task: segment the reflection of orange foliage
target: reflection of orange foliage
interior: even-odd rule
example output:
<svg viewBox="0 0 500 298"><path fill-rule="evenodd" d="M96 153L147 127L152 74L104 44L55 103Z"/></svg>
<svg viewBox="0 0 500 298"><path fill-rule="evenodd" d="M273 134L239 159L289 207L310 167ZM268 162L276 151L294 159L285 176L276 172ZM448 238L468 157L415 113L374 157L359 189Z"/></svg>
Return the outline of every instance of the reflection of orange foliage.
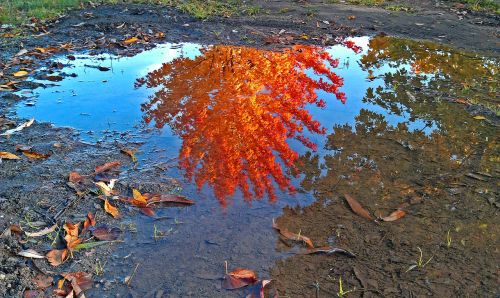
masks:
<svg viewBox="0 0 500 298"><path fill-rule="evenodd" d="M343 102L346 96L337 89L343 82L327 65L335 67L338 63L319 47L299 46L280 52L265 51L251 48L224 46L213 46L201 50L202 54L194 59L180 58L166 64L137 81L137 86L145 85L150 88L159 88L142 107L145 114L144 119L148 123L154 120L155 125L160 128L167 124L182 138L183 142L179 157L181 166L189 178L193 177L200 188L206 183L213 187L217 198L224 204L224 199L240 188L248 200L253 194L259 199L266 193L274 201L273 181L283 190L294 191L279 159L287 167L291 167L298 156L288 145L287 139L294 138L313 150L316 146L304 136L304 129L316 134L325 134L324 129L305 108L308 103L321 107L326 103L316 95L316 90L322 90L334 94ZM313 70L318 80L306 75L306 70Z"/></svg>

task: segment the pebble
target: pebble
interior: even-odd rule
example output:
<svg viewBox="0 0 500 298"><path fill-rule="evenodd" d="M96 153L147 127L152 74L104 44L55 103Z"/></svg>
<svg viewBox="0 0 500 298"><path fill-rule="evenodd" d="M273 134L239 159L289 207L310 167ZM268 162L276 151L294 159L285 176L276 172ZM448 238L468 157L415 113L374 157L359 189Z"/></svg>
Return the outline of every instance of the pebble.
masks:
<svg viewBox="0 0 500 298"><path fill-rule="evenodd" d="M0 280L4 280L6 277L6 275L4 274L0 274Z"/></svg>

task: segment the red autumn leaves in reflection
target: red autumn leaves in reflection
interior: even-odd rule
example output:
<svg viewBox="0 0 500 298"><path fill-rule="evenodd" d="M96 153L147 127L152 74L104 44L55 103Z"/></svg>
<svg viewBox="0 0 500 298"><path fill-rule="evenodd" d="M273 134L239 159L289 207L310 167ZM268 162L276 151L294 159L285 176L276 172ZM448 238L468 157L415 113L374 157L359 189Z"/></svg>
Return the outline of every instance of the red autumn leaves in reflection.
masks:
<svg viewBox="0 0 500 298"><path fill-rule="evenodd" d="M317 148L305 135L306 130L314 134L324 134L325 130L306 109L307 105L325 106L325 101L317 96L317 91L322 90L336 95L337 99L345 102L345 96L339 89L343 82L331 69L339 64L323 48L311 46L298 46L279 52L242 47L222 46L212 46L201 50L202 55L192 59L181 57L163 65L158 69L137 80L136 87L145 86L157 90L142 107L146 124L153 122L159 129L168 124L183 140L179 155L180 166L185 169L187 178L194 179L199 189L206 183L213 188L217 198L225 206L225 197L232 196L239 187L247 200L254 196L261 199L267 192L271 201L275 200L274 183L282 190L295 191L283 167L292 167L299 155L287 143L287 139L296 139L310 149ZM306 71L314 72L315 76L307 75Z"/></svg>

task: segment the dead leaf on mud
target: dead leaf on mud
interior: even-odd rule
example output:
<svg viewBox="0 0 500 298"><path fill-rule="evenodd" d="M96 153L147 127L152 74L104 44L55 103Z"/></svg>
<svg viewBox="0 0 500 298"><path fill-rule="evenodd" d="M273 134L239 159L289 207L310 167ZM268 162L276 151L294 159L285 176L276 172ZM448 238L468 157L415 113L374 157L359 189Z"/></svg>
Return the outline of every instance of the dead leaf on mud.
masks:
<svg viewBox="0 0 500 298"><path fill-rule="evenodd" d="M72 273L61 273L61 277L62 276L71 283L72 290L74 293L75 297L85 297L83 293L83 291L90 289L93 285L92 275L84 272L74 272Z"/></svg>
<svg viewBox="0 0 500 298"><path fill-rule="evenodd" d="M30 159L32 160L39 159L46 159L51 156L49 155L51 154L44 154L36 152L30 151L22 151L23 155L24 155Z"/></svg>
<svg viewBox="0 0 500 298"><path fill-rule="evenodd" d="M108 199L105 199L104 206L104 210L111 215L116 219L120 217L120 215L118 209L109 203Z"/></svg>
<svg viewBox="0 0 500 298"><path fill-rule="evenodd" d="M122 232L120 228L114 227L101 226L92 230L92 235L97 239L103 241L113 241L118 239Z"/></svg>
<svg viewBox="0 0 500 298"><path fill-rule="evenodd" d="M138 151L136 150L125 148L121 148L120 151L125 154L132 158L132 161L135 162L137 161L137 159L135 155L135 153Z"/></svg>
<svg viewBox="0 0 500 298"><path fill-rule="evenodd" d="M255 272L250 270L241 268L238 268L233 271L226 274L222 282L222 287L228 290L241 288L254 283L258 280Z"/></svg>
<svg viewBox="0 0 500 298"><path fill-rule="evenodd" d="M44 289L51 286L53 281L53 277L40 273L36 275L36 276L33 280L33 281L37 287L37 289Z"/></svg>
<svg viewBox="0 0 500 298"><path fill-rule="evenodd" d="M43 297L43 291L37 290L25 290L22 297L25 298L38 298Z"/></svg>
<svg viewBox="0 0 500 298"><path fill-rule="evenodd" d="M108 197L117 194L117 193L114 189L113 191L114 186L114 182L117 180L112 178L109 184L107 184L101 181L96 183L95 184L106 197Z"/></svg>
<svg viewBox="0 0 500 298"><path fill-rule="evenodd" d="M76 172L71 172L69 175L69 181L73 183L79 183L85 179L85 177Z"/></svg>
<svg viewBox="0 0 500 298"><path fill-rule="evenodd" d="M113 168L117 167L121 165L121 162L119 161L112 161L96 167L94 173L95 174L101 173L102 172L107 171Z"/></svg>
<svg viewBox="0 0 500 298"><path fill-rule="evenodd" d="M82 236L91 226L95 226L96 225L95 216L90 212L89 212L84 222L82 231L81 232Z"/></svg>
<svg viewBox="0 0 500 298"><path fill-rule="evenodd" d="M337 253L344 254L349 257L355 257L355 255L349 251L344 249L328 246L326 247L321 247L309 249L305 251L300 253L301 254L307 255L312 254L326 254L331 255Z"/></svg>
<svg viewBox="0 0 500 298"><path fill-rule="evenodd" d="M13 74L14 77L23 77L29 74L27 73L29 72L22 70L20 71L18 71L14 73Z"/></svg>
<svg viewBox="0 0 500 298"><path fill-rule="evenodd" d="M390 214L390 215L386 217L384 217L380 218L384 221L388 222L397 220L405 216L406 214L407 213L403 210L399 209Z"/></svg>
<svg viewBox="0 0 500 298"><path fill-rule="evenodd" d="M0 159L5 159L14 160L21 159L20 157L14 154L7 152L0 152Z"/></svg>
<svg viewBox="0 0 500 298"><path fill-rule="evenodd" d="M140 40L136 37L132 37L132 38L127 39L123 41L124 46L125 45L129 45L137 42Z"/></svg>
<svg viewBox="0 0 500 298"><path fill-rule="evenodd" d="M310 248L314 248L314 246L310 238L306 237L302 235L293 233L284 228L280 228L277 224L273 218L273 228L277 230L281 235L290 240L298 241L303 242Z"/></svg>
<svg viewBox="0 0 500 298"><path fill-rule="evenodd" d="M82 239L78 237L79 235L79 229L80 223L76 224L66 223L65 222L64 229L66 232L66 234L64 238L66 242L67 247L70 251L74 249L76 246L82 242Z"/></svg>
<svg viewBox="0 0 500 298"><path fill-rule="evenodd" d="M17 255L29 258L34 258L41 259L46 257L44 256L32 249L25 249L27 250L23 250L17 253Z"/></svg>
<svg viewBox="0 0 500 298"><path fill-rule="evenodd" d="M31 237L40 237L48 234L53 232L57 229L58 225L56 224L53 225L53 226L45 228L39 231L35 232L25 232L26 236Z"/></svg>
<svg viewBox="0 0 500 298"><path fill-rule="evenodd" d="M1 134L0 135L3 136L7 136L12 134L16 132L18 132L32 125L33 124L35 119L34 118L22 124L15 128L8 130Z"/></svg>
<svg viewBox="0 0 500 298"><path fill-rule="evenodd" d="M360 203L348 194L344 194L344 196L349 205L353 212L362 217L369 220L374 220L369 211L362 207Z"/></svg>
<svg viewBox="0 0 500 298"><path fill-rule="evenodd" d="M50 264L55 267L60 265L66 261L68 259L69 255L69 250L67 249L61 249L59 250L55 249L50 251L46 254L46 257Z"/></svg>

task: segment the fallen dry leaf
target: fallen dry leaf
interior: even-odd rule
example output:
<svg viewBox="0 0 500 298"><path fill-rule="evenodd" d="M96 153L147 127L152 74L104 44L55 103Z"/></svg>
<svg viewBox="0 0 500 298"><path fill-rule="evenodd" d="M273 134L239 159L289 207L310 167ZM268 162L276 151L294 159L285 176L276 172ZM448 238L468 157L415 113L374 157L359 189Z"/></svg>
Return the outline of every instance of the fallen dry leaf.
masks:
<svg viewBox="0 0 500 298"><path fill-rule="evenodd" d="M121 148L120 151L125 154L132 158L132 161L135 162L137 161L136 155L135 157L136 150L134 150L126 148Z"/></svg>
<svg viewBox="0 0 500 298"><path fill-rule="evenodd" d="M46 159L51 156L49 155L51 154L42 154L37 152L29 151L22 151L23 155L24 155L30 159Z"/></svg>
<svg viewBox="0 0 500 298"><path fill-rule="evenodd" d="M91 226L95 226L96 225L95 216L90 212L89 212L84 222L82 231L81 232L82 236Z"/></svg>
<svg viewBox="0 0 500 298"><path fill-rule="evenodd" d="M63 263L68 259L69 255L69 250L67 249L63 249L57 250L56 249L49 251L46 255L46 257L50 264L55 267L60 265Z"/></svg>
<svg viewBox="0 0 500 298"><path fill-rule="evenodd" d="M306 250L303 252L300 253L303 254L307 254L305 255L312 254L320 254L322 253L330 255L335 253L339 253L344 254L350 257L354 257L356 256L352 253L344 249L328 246L326 247L322 247L314 248Z"/></svg>
<svg viewBox="0 0 500 298"><path fill-rule="evenodd" d="M405 216L406 214L407 213L403 210L399 209L390 214L390 215L386 217L384 217L380 218L384 221L388 222L397 220Z"/></svg>
<svg viewBox="0 0 500 298"><path fill-rule="evenodd" d="M79 229L80 223L77 224L65 223L64 227L63 227L66 232L66 234L64 238L66 242L67 247L70 251L74 249L76 246L82 242L82 239L78 237L79 235Z"/></svg>
<svg viewBox="0 0 500 298"><path fill-rule="evenodd" d="M313 248L314 248L313 241L312 243L311 239L302 235L293 233L289 231L286 229L278 227L277 223L276 223L273 218L273 228L277 230L281 235L290 240L299 241L304 242L308 247Z"/></svg>
<svg viewBox="0 0 500 298"><path fill-rule="evenodd" d="M23 130L23 129L28 127L32 125L34 123L34 119L32 119L22 124L15 128L8 130L1 134L0 135L3 136L7 136L19 131Z"/></svg>
<svg viewBox="0 0 500 298"><path fill-rule="evenodd" d="M349 205L353 212L362 217L369 220L373 220L373 218L369 212L364 208L363 208L359 202L349 195L348 194L344 194L344 196Z"/></svg>
<svg viewBox="0 0 500 298"><path fill-rule="evenodd" d="M136 37L132 37L132 38L127 39L122 42L126 45L129 45L138 41L140 40Z"/></svg>
<svg viewBox="0 0 500 298"><path fill-rule="evenodd" d="M487 119L483 116L474 116L473 118L476 120L484 120Z"/></svg>
<svg viewBox="0 0 500 298"><path fill-rule="evenodd" d="M83 295L83 291L90 289L93 285L92 275L84 272L74 272L72 273L61 273L61 277L62 276L71 283L72 289L75 295L75 297L84 297Z"/></svg>
<svg viewBox="0 0 500 298"><path fill-rule="evenodd" d="M44 289L52 285L53 279L52 277L41 273L40 274L39 272L33 280L33 281L37 287L37 289Z"/></svg>
<svg viewBox="0 0 500 298"><path fill-rule="evenodd" d="M107 171L115 167L117 167L121 165L120 161L112 161L96 167L94 173L95 174L101 173L102 172Z"/></svg>
<svg viewBox="0 0 500 298"><path fill-rule="evenodd" d="M53 225L53 226L45 228L39 231L31 233L29 232L25 232L25 234L29 237L40 237L48 234L53 232L57 229L58 225L56 224Z"/></svg>
<svg viewBox="0 0 500 298"><path fill-rule="evenodd" d="M18 71L14 73L13 74L14 77L23 77L29 74L27 73L29 72L22 70L20 71Z"/></svg>
<svg viewBox="0 0 500 298"><path fill-rule="evenodd" d="M76 172L71 172L69 175L69 181L73 183L79 183L85 179L85 177Z"/></svg>
<svg viewBox="0 0 500 298"><path fill-rule="evenodd" d="M114 189L113 191L114 183L115 180L116 182L116 179L111 179L110 183L108 184L105 183L101 181L94 184L101 190L101 191L104 195L108 197L116 194L117 193Z"/></svg>
<svg viewBox="0 0 500 298"><path fill-rule="evenodd" d="M105 199L104 208L104 210L115 218L115 219L120 217L120 215L118 209L109 203L108 199Z"/></svg>
<svg viewBox="0 0 500 298"><path fill-rule="evenodd" d="M45 258L45 256L44 256L32 249L28 249L18 252L17 255L18 255L29 258L39 258L37 259Z"/></svg>
<svg viewBox="0 0 500 298"><path fill-rule="evenodd" d="M120 236L122 232L119 228L115 227L100 226L92 230L92 234L96 239L104 241L112 241L116 240Z"/></svg>
<svg viewBox="0 0 500 298"><path fill-rule="evenodd" d="M143 207L147 205L147 203L146 199L137 189L133 189L133 197L132 204L137 205L135 206Z"/></svg>
<svg viewBox="0 0 500 298"><path fill-rule="evenodd" d="M0 152L0 159L5 159L14 160L21 159L20 157L14 154L7 152Z"/></svg>
<svg viewBox="0 0 500 298"><path fill-rule="evenodd" d="M236 289L247 286L247 285L255 283L257 281L257 277L255 272L250 270L241 268L238 268L233 271L226 274L223 279L222 286L225 289Z"/></svg>

